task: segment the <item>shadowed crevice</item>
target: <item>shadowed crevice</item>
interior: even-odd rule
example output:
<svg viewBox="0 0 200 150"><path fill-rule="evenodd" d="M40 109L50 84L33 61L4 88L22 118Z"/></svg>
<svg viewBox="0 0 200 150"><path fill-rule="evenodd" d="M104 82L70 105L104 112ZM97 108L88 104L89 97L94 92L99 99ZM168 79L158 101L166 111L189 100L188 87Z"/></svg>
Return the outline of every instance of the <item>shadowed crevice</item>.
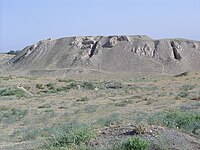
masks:
<svg viewBox="0 0 200 150"><path fill-rule="evenodd" d="M98 40L97 42L95 42L91 49L89 56L90 58L95 54L97 45L98 44Z"/></svg>
<svg viewBox="0 0 200 150"><path fill-rule="evenodd" d="M177 47L175 45L174 41L173 41L170 43L173 51L174 59L181 60L182 57L181 56L179 52L178 51Z"/></svg>

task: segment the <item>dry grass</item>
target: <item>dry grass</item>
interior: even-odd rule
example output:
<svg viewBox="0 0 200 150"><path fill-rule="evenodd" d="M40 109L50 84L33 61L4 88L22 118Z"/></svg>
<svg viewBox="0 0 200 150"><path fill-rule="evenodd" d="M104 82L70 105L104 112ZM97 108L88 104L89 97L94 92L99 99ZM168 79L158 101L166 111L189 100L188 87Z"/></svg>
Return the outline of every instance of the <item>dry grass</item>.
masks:
<svg viewBox="0 0 200 150"><path fill-rule="evenodd" d="M132 76L128 77L128 78L116 76L102 77L95 76L91 77L72 77L60 79L54 78L39 78L17 77L0 77L0 83L1 91L10 87L14 87L19 85L25 88L34 95L26 97L17 97L12 95L1 95L0 98L1 104L0 111L1 115L5 116L6 112L16 107L16 116L11 113L7 113L7 122L11 119L12 124L4 122L6 120L0 122L0 126L1 140L0 145L6 149L6 141L17 141L14 139L25 141L42 139L45 141L49 134L44 130L60 124L69 123L78 120L81 122L86 122L90 124L95 128L105 126L135 123L147 122L148 118L156 113L162 112L165 110L172 110L179 109L200 112L199 102L200 92L200 79L198 74L189 74L189 75L177 78L168 76L158 77L150 77L140 78ZM122 88L112 89L114 88L106 88L106 82L114 81L122 84ZM33 132L22 132L21 128L28 129L33 129ZM190 93L186 96L182 95L181 92ZM24 109L26 113L21 114ZM42 132L38 132L42 129L44 129ZM23 133L23 137L19 138ZM15 117L13 122L13 116ZM13 134L17 132L19 134ZM194 131L199 132L199 130Z"/></svg>

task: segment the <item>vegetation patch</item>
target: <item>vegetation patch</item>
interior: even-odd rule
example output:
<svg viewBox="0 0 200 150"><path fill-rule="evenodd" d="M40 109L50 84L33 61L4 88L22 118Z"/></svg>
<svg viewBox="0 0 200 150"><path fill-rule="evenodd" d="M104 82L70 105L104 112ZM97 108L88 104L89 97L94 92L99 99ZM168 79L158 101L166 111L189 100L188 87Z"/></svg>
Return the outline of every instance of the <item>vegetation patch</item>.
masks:
<svg viewBox="0 0 200 150"><path fill-rule="evenodd" d="M75 80L71 79L58 79L59 82L67 82L65 83L77 82Z"/></svg>
<svg viewBox="0 0 200 150"><path fill-rule="evenodd" d="M90 90L94 90L95 88L94 84L91 82L83 82L82 87L85 89Z"/></svg>
<svg viewBox="0 0 200 150"><path fill-rule="evenodd" d="M25 97L26 95L26 93L22 90L15 87L11 87L7 88L0 90L0 96L15 96L19 98L21 97Z"/></svg>
<svg viewBox="0 0 200 150"><path fill-rule="evenodd" d="M43 84L36 84L36 88L39 89L44 89L45 88Z"/></svg>
<svg viewBox="0 0 200 150"><path fill-rule="evenodd" d="M185 112L178 110L171 110L173 111L169 111L156 114L149 120L150 125L151 124L157 124L165 126L172 128L183 130L200 136L200 134L198 133L200 129L200 113L193 111Z"/></svg>
<svg viewBox="0 0 200 150"><path fill-rule="evenodd" d="M27 110L23 110L14 108L1 107L0 110L0 123L3 122L7 122L8 124L11 123L21 120L27 113Z"/></svg>
<svg viewBox="0 0 200 150"><path fill-rule="evenodd" d="M92 113L97 111L97 106L93 105L86 105L84 109L84 111L88 113Z"/></svg>
<svg viewBox="0 0 200 150"><path fill-rule="evenodd" d="M17 55L22 51L18 50L14 51L15 50L12 50L6 53L7 54L13 55Z"/></svg>
<svg viewBox="0 0 200 150"><path fill-rule="evenodd" d="M190 84L186 84L184 85L179 89L185 91L192 90L195 86Z"/></svg>
<svg viewBox="0 0 200 150"><path fill-rule="evenodd" d="M0 79L5 80L6 81L14 79L13 78L11 75L10 76L0 77Z"/></svg>
<svg viewBox="0 0 200 150"><path fill-rule="evenodd" d="M120 102L115 104L115 106L120 107L124 107L129 104L133 103L134 102L130 99L126 99Z"/></svg>
<svg viewBox="0 0 200 150"><path fill-rule="evenodd" d="M183 98L187 98L185 97L189 96L189 92L187 91L181 91L177 96Z"/></svg>
<svg viewBox="0 0 200 150"><path fill-rule="evenodd" d="M84 124L75 123L73 124L68 124L56 127L57 128L52 128L53 132L52 131L52 135L49 140L48 144L44 145L44 148L50 149L63 148L69 149L73 147L77 147L82 145L86 145L86 143L90 140L95 137L95 135L89 126Z"/></svg>
<svg viewBox="0 0 200 150"><path fill-rule="evenodd" d="M116 125L120 123L120 121L119 114L114 113L114 114L111 115L106 117L101 118L97 120L97 124L101 124L99 125L104 126Z"/></svg>
<svg viewBox="0 0 200 150"><path fill-rule="evenodd" d="M47 89L54 89L55 88L55 84L53 83L49 83L45 85L49 88Z"/></svg>
<svg viewBox="0 0 200 150"><path fill-rule="evenodd" d="M33 140L34 140L39 136L40 136L44 133L44 129L30 128L26 128L24 129L18 130L13 133L13 135L18 137L20 139L24 141Z"/></svg>
<svg viewBox="0 0 200 150"><path fill-rule="evenodd" d="M49 104L45 104L38 106L38 108L51 108L51 105Z"/></svg>
<svg viewBox="0 0 200 150"><path fill-rule="evenodd" d="M38 93L54 93L63 92L61 91L67 92L69 88L66 86L60 86L62 87L56 86L57 85L53 83L49 83L45 85L41 84L36 84L36 88L39 89L40 89L42 90Z"/></svg>
<svg viewBox="0 0 200 150"><path fill-rule="evenodd" d="M82 97L76 101L83 101L81 102L88 101L89 101L89 99L87 96L83 97Z"/></svg>
<svg viewBox="0 0 200 150"><path fill-rule="evenodd" d="M195 86L190 84L186 84L180 87L180 93L176 96L183 98L185 98L189 96L190 94L190 90L192 90ZM176 98L177 100L177 97Z"/></svg>
<svg viewBox="0 0 200 150"><path fill-rule="evenodd" d="M150 144L146 141L136 137L133 137L129 138L123 142L119 144L115 144L112 149L113 150L147 150L149 145Z"/></svg>
<svg viewBox="0 0 200 150"><path fill-rule="evenodd" d="M68 90L69 89L77 89L78 88L78 84L75 82L71 82L66 86Z"/></svg>

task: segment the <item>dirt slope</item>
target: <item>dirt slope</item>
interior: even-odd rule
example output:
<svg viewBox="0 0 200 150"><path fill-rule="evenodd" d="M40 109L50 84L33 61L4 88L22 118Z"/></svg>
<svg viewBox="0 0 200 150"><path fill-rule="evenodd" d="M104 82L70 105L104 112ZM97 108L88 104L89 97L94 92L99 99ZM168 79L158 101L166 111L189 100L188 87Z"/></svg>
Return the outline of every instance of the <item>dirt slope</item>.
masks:
<svg viewBox="0 0 200 150"><path fill-rule="evenodd" d="M183 39L170 39L154 40L146 36L141 36L110 36L106 37L100 36L70 37L62 38L54 40L53 39L49 39L41 41L36 44L24 48L20 54L9 61L6 65L7 71L20 74L39 75L44 75L48 74L59 75L72 74L95 71L108 72L136 72L161 73L174 74L186 71L193 71L200 70L200 41L195 41Z"/></svg>

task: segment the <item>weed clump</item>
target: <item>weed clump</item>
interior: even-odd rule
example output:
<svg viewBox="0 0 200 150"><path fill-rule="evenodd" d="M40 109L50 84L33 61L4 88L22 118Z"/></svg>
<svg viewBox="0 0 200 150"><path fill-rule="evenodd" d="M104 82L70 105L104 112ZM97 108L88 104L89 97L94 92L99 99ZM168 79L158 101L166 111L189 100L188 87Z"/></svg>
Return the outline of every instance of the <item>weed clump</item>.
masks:
<svg viewBox="0 0 200 150"><path fill-rule="evenodd" d="M187 91L182 91L176 96L180 97L185 98L188 96L189 96L189 92Z"/></svg>
<svg viewBox="0 0 200 150"><path fill-rule="evenodd" d="M8 88L6 88L2 90L0 90L0 96L15 96L19 98L21 97L25 97L26 95L26 93L22 90L15 87L10 88L12 87Z"/></svg>
<svg viewBox="0 0 200 150"><path fill-rule="evenodd" d="M45 85L50 89L54 89L55 88L55 84L52 83L49 83Z"/></svg>
<svg viewBox="0 0 200 150"><path fill-rule="evenodd" d="M75 82L75 80L71 79L60 79L57 81L61 82L65 82L68 83Z"/></svg>
<svg viewBox="0 0 200 150"><path fill-rule="evenodd" d="M79 146L84 145L91 139L95 137L95 135L92 130L91 130L89 126L80 124L67 124L55 128L51 138L49 140L49 144L45 145L46 148L70 148Z"/></svg>
<svg viewBox="0 0 200 150"><path fill-rule="evenodd" d="M101 124L99 125L104 126L116 125L120 123L120 121L119 114L114 113L114 114L111 115L106 117L101 118L97 120L97 124Z"/></svg>
<svg viewBox="0 0 200 150"><path fill-rule="evenodd" d="M39 89L44 89L45 87L44 88L43 84L36 84L36 88Z"/></svg>
<svg viewBox="0 0 200 150"><path fill-rule="evenodd" d="M194 85L186 84L181 87L180 88L180 93L176 96L183 98L185 98L189 96L190 94L190 92L189 91L193 89L195 86Z"/></svg>
<svg viewBox="0 0 200 150"><path fill-rule="evenodd" d="M180 89L184 91L192 90L195 86L190 84L186 84L184 85L180 88Z"/></svg>
<svg viewBox="0 0 200 150"><path fill-rule="evenodd" d="M133 138L129 138L123 142L119 144L113 146L112 150L120 150L118 149L123 150L147 150L149 145L150 144L146 141L136 137L131 137Z"/></svg>
<svg viewBox="0 0 200 150"><path fill-rule="evenodd" d="M94 90L95 88L96 87L92 84L94 83L88 82L83 82L82 87L85 89L90 90Z"/></svg>
<svg viewBox="0 0 200 150"><path fill-rule="evenodd" d="M67 89L77 89L78 85L76 82L71 82L67 85Z"/></svg>
<svg viewBox="0 0 200 150"><path fill-rule="evenodd" d="M83 97L82 97L76 101L83 101L81 102L88 101L89 101L89 99L87 96Z"/></svg>
<svg viewBox="0 0 200 150"><path fill-rule="evenodd" d="M200 129L200 114L196 112L192 111L189 112L185 112L177 110L173 110L173 111L164 112L153 115L155 116L148 121L152 124L157 124L165 126L172 128L174 128L186 131L200 136L200 134L198 132Z"/></svg>
<svg viewBox="0 0 200 150"><path fill-rule="evenodd" d="M7 122L9 125L9 123L13 123L20 120L27 114L27 110L24 110L12 108L3 107L1 108L0 109L0 123L3 122Z"/></svg>

